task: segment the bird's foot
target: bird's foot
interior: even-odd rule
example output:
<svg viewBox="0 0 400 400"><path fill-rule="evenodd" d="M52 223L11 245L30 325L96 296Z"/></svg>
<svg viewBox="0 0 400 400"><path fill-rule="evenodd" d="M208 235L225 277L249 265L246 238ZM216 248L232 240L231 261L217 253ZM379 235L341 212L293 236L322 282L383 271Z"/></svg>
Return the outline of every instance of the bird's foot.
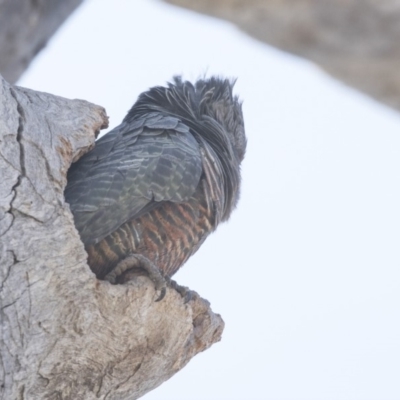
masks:
<svg viewBox="0 0 400 400"><path fill-rule="evenodd" d="M133 254L120 261L112 271L106 275L104 279L114 284L121 284L132 280L144 270L147 272L148 276L154 283L156 291L161 292L155 302L161 301L165 297L166 291L166 287L169 283L162 274L158 267L147 258L139 254Z"/></svg>
<svg viewBox="0 0 400 400"><path fill-rule="evenodd" d="M165 277L165 279L169 287L177 291L181 296L184 300L184 304L188 303L191 300L197 295L196 292L195 292L191 290L187 287L179 285L178 283L169 277Z"/></svg>

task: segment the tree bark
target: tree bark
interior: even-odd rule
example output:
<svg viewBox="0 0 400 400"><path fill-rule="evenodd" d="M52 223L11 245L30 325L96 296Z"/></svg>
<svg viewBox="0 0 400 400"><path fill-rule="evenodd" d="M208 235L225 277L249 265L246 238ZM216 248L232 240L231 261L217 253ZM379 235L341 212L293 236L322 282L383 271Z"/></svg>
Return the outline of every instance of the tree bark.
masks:
<svg viewBox="0 0 400 400"><path fill-rule="evenodd" d="M29 1L25 0L2 0L0 3L0 73L10 82L15 82L25 70L36 55L45 45L58 28L70 14L74 11L76 7L82 3L82 0L33 0Z"/></svg>
<svg viewBox="0 0 400 400"><path fill-rule="evenodd" d="M69 100L48 94L11 86L0 78L0 321L1 325L0 346L0 400L23 399L136 399L159 385L178 371L196 354L220 340L223 328L222 318L211 311L208 302L197 296L185 304L183 299L174 289L168 289L165 299L155 303L157 294L151 281L145 275L125 285L114 285L96 279L86 263L86 255L63 195L67 171L72 161L76 160L93 146L96 134L108 124L104 109L82 100Z"/></svg>
<svg viewBox="0 0 400 400"><path fill-rule="evenodd" d="M231 21L246 32L260 40L284 50L309 59L337 78L395 109L400 111L400 0L295 0L166 0L167 2Z"/></svg>

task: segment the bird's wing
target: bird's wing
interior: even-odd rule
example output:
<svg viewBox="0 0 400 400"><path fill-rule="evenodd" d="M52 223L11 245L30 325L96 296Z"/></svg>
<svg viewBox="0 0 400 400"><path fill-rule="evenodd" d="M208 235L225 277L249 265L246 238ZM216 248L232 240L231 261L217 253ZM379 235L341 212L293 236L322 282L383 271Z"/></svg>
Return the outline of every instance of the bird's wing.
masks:
<svg viewBox="0 0 400 400"><path fill-rule="evenodd" d="M202 172L202 162L199 146L187 127L178 118L152 113L134 121L124 122L97 141L95 148L71 166L68 176L68 182L65 193L66 200L69 204L74 215L76 226L85 244L97 243L124 223L134 218L163 201L182 202L190 198L198 186Z"/></svg>

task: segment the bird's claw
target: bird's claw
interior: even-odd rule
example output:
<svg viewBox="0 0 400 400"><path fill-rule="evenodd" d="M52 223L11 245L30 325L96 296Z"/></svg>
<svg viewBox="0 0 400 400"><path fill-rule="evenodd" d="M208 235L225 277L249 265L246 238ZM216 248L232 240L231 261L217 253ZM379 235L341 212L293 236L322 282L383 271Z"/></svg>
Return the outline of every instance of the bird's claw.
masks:
<svg viewBox="0 0 400 400"><path fill-rule="evenodd" d="M105 280L106 280L114 284L121 284L134 279L138 275L138 271L143 270L147 272L148 276L153 282L155 286L155 290L160 293L155 301L158 302L164 299L167 287L171 288L178 292L184 300L185 305L194 297L195 293L188 288L180 285L169 277L162 274L158 267L145 257L139 254L135 254L127 257L123 260L119 262L115 268L110 273L106 275Z"/></svg>
<svg viewBox="0 0 400 400"><path fill-rule="evenodd" d="M142 270L146 271L148 276L154 283L156 291L160 291L160 294L155 301L158 302L165 298L167 282L157 266L145 257L139 254L135 254L127 257L118 263L116 267L109 273L105 277L106 280L114 284L121 284L131 280L138 275L138 271Z"/></svg>
<svg viewBox="0 0 400 400"><path fill-rule="evenodd" d="M155 300L155 302L159 302L159 301L163 300L166 294L166 286L165 286L161 288L159 297Z"/></svg>
<svg viewBox="0 0 400 400"><path fill-rule="evenodd" d="M176 281L173 280L169 277L165 277L165 279L169 287L177 291L181 296L184 300L184 304L188 303L191 299L192 300L195 295L195 292L191 290L187 287L179 285Z"/></svg>

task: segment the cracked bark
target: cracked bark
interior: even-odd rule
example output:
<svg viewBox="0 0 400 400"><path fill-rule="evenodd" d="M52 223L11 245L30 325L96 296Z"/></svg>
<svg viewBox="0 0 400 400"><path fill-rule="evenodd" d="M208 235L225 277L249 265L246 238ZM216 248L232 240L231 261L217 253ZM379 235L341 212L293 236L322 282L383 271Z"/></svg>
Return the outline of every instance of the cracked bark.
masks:
<svg viewBox="0 0 400 400"><path fill-rule="evenodd" d="M115 285L97 280L86 264L86 254L73 223L72 216L63 196L68 166L92 147L97 133L108 121L102 108L81 100L69 100L48 94L11 86L0 78L0 355L0 399L136 399L160 384L182 368L195 354L206 349L221 338L223 320L211 311L208 302L195 295L186 305L176 290L168 289L163 301L155 303L157 294L151 281L143 276L127 284Z"/></svg>
<svg viewBox="0 0 400 400"><path fill-rule="evenodd" d="M257 39L284 50L313 61L334 77L395 109L400 111L400 28L398 21L400 17L400 0L295 0L163 0L169 3L228 20Z"/></svg>

